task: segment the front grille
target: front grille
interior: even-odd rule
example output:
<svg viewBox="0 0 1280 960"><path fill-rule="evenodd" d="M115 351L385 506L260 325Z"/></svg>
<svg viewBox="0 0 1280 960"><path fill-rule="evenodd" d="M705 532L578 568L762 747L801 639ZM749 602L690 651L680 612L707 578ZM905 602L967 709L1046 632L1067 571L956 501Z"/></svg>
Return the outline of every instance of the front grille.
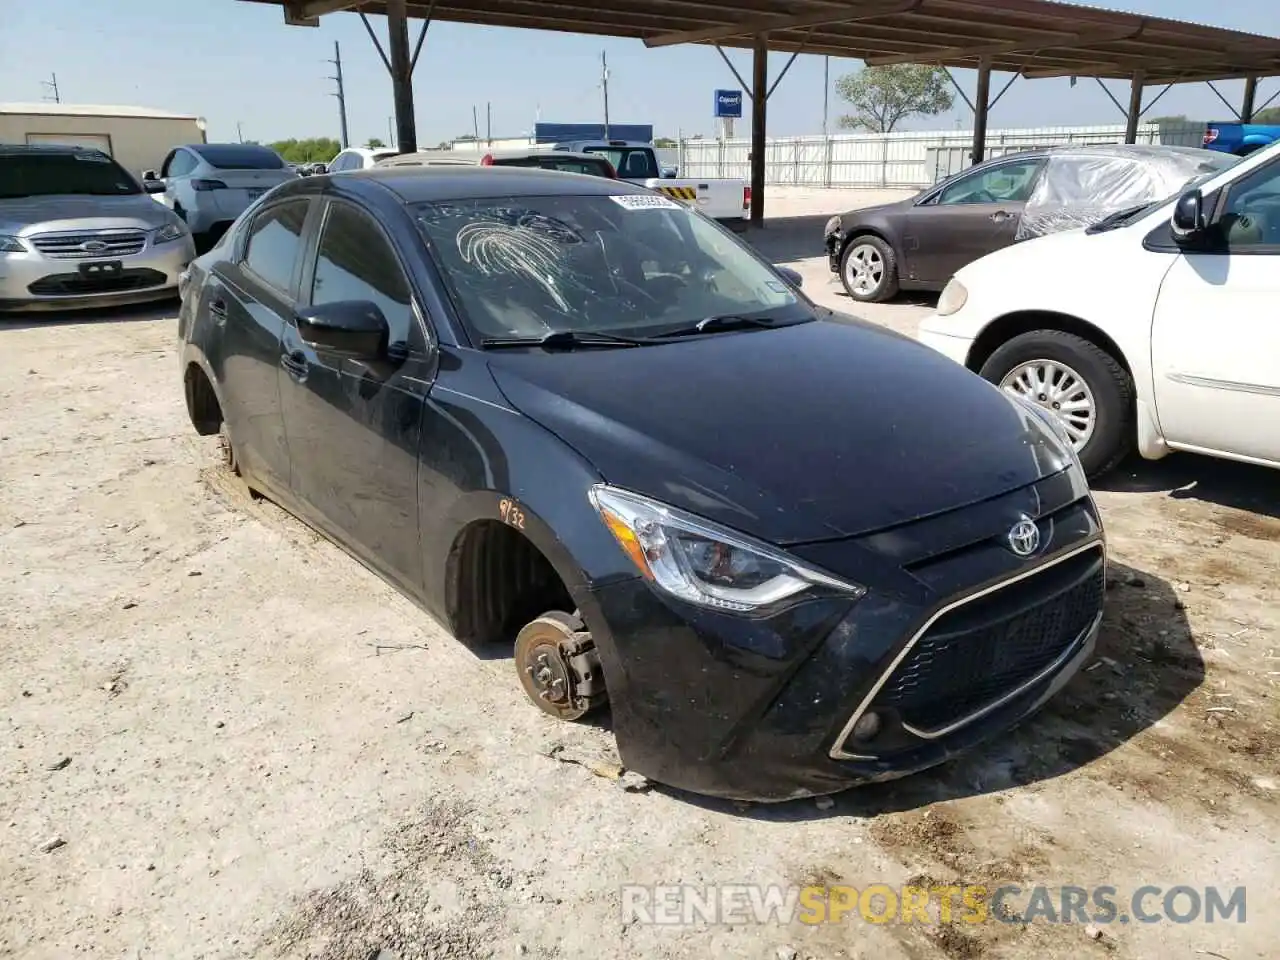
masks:
<svg viewBox="0 0 1280 960"><path fill-rule="evenodd" d="M146 241L146 232L139 230L117 230L113 231L49 234L44 234L31 238L32 245L46 257L53 259L108 259L135 255L143 251Z"/></svg>
<svg viewBox="0 0 1280 960"><path fill-rule="evenodd" d="M77 273L58 274L46 276L30 284L28 289L31 294L38 296L70 296L132 291L163 285L167 279L164 273L149 269L122 270L114 275L87 276Z"/></svg>
<svg viewBox="0 0 1280 960"><path fill-rule="evenodd" d="M904 725L925 733L942 730L977 713L1028 682L1067 654L1077 639L1090 627L1102 609L1105 575L1100 551L1090 551L950 611L933 623L898 666L874 700L872 707L896 709Z"/></svg>

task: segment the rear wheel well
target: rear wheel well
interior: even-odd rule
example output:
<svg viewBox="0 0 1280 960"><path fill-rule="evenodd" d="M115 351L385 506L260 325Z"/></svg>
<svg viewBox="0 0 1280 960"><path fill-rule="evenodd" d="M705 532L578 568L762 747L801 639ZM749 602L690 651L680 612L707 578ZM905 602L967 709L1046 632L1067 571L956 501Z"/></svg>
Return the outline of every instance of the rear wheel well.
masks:
<svg viewBox="0 0 1280 960"><path fill-rule="evenodd" d="M574 611L576 605L563 581L549 560L527 537L508 525L493 520L481 520L470 524L456 538L448 559L446 578L446 610L454 635L465 644L474 647L501 643L511 648L521 627L541 614L551 610Z"/></svg>
<svg viewBox="0 0 1280 960"><path fill-rule="evenodd" d="M1107 353L1132 376L1132 370L1116 342L1095 326L1074 316L1047 311L1025 311L1004 316L989 325L976 339L970 349L965 365L974 372L980 371L988 359L1005 343L1017 336L1039 330L1055 330L1074 335L1091 343Z"/></svg>
<svg viewBox="0 0 1280 960"><path fill-rule="evenodd" d="M223 421L223 415L214 389L207 376L197 363L189 363L184 375L184 390L189 417L198 434L204 436L218 434Z"/></svg>

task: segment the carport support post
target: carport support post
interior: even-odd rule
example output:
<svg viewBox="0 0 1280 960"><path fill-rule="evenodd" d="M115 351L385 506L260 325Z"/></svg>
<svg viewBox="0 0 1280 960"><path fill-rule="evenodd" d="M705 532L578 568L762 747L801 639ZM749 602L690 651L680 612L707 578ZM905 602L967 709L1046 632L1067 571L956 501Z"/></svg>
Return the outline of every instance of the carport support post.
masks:
<svg viewBox="0 0 1280 960"><path fill-rule="evenodd" d="M1138 126L1143 112L1143 100L1146 76L1140 70L1132 77L1130 99L1126 119L1125 144L1136 144Z"/></svg>
<svg viewBox="0 0 1280 960"><path fill-rule="evenodd" d="M417 150L412 84L412 65L410 55L406 0L386 0L385 7L389 37L390 71L392 80L398 150L404 152L413 152Z"/></svg>
<svg viewBox="0 0 1280 960"><path fill-rule="evenodd" d="M1252 123L1255 109L1258 80L1257 76L1246 77L1243 100L1240 116L1241 122L1247 124Z"/></svg>
<svg viewBox="0 0 1280 960"><path fill-rule="evenodd" d="M750 224L756 227L762 226L764 217L764 189L766 169L766 114L768 97L767 34L757 34L754 39L753 62L751 135L750 174L751 195L750 212Z"/></svg>
<svg viewBox="0 0 1280 960"><path fill-rule="evenodd" d="M981 163L985 157L990 97L991 59L984 56L979 62L976 93L973 105L975 114L971 158L971 164Z"/></svg>

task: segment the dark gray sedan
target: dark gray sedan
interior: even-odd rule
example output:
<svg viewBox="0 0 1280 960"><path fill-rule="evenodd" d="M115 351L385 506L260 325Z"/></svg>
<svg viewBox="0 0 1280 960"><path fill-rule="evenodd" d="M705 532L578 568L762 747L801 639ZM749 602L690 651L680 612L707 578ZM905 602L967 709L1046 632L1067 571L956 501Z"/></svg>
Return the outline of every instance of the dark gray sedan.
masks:
<svg viewBox="0 0 1280 960"><path fill-rule="evenodd" d="M1095 223L1110 215L1172 196L1192 178L1220 171L1239 158L1198 148L1148 145L1099 145L1019 152L986 161L941 182L915 196L895 203L850 211L827 221L824 237L831 270L839 275L849 296L864 303L891 299L900 289L940 291L959 268L1015 241Z"/></svg>

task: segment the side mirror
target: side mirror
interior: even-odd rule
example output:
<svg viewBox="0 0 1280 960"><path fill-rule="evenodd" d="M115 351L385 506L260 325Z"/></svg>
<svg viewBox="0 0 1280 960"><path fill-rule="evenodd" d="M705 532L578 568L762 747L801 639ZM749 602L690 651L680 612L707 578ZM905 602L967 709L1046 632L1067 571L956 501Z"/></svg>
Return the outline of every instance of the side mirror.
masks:
<svg viewBox="0 0 1280 960"><path fill-rule="evenodd" d="M144 191L149 194L163 194L166 190L166 182L149 177L144 179L142 184Z"/></svg>
<svg viewBox="0 0 1280 960"><path fill-rule="evenodd" d="M302 308L295 316L299 332L305 342L318 349L352 359L374 360L385 357L389 333L389 326L380 308L372 302L353 300L335 302Z"/></svg>
<svg viewBox="0 0 1280 960"><path fill-rule="evenodd" d="M799 272L791 268L783 266L775 266L774 269L791 286L797 289L803 288L803 277Z"/></svg>
<svg viewBox="0 0 1280 960"><path fill-rule="evenodd" d="M1199 188L1185 192L1178 200L1171 219L1171 227L1174 240L1179 243L1192 242L1205 232L1209 226L1204 206L1204 198Z"/></svg>
<svg viewBox="0 0 1280 960"><path fill-rule="evenodd" d="M161 179L155 170L148 170L142 173L142 179L145 181L160 181Z"/></svg>

